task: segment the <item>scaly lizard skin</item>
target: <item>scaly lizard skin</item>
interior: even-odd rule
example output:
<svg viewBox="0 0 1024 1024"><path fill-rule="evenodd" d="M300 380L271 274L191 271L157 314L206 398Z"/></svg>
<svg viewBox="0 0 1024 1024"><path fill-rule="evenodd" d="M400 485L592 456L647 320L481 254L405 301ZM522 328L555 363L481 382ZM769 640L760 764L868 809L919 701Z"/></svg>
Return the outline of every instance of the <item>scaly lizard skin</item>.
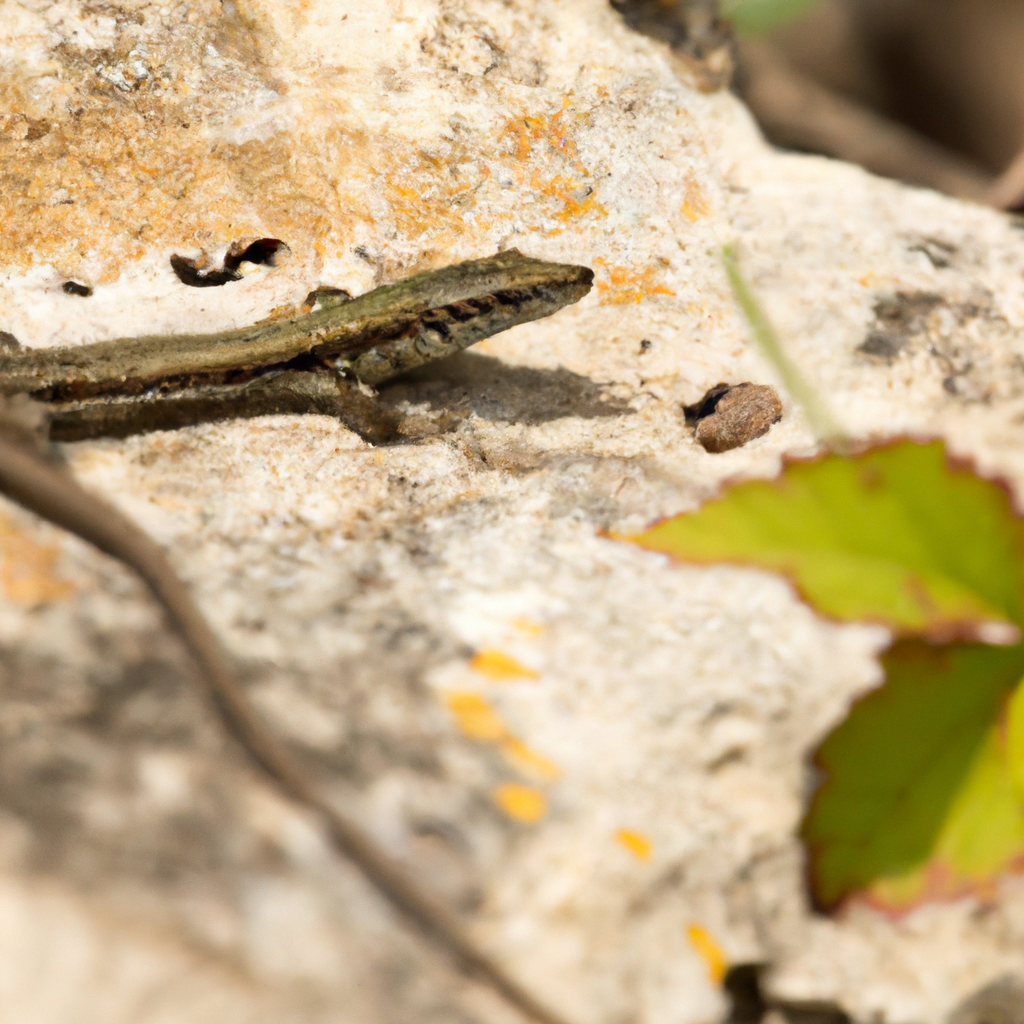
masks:
<svg viewBox="0 0 1024 1024"><path fill-rule="evenodd" d="M369 441L386 441L396 427L357 385L377 385L414 368L448 356L511 327L550 315L588 294L594 274L586 267L534 260L513 249L486 259L468 261L379 288L358 297L282 321L205 335L173 335L118 339L68 348L0 350L0 394L24 394L51 407L49 438L64 441L175 428L205 421L288 412L315 412L338 416Z"/></svg>

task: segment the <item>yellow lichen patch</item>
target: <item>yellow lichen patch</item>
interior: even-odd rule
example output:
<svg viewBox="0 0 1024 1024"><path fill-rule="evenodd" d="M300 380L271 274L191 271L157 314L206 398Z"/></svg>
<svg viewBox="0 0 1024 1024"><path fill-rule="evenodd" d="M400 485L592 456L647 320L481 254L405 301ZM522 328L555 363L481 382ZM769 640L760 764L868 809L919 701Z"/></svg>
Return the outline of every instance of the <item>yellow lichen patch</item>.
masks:
<svg viewBox="0 0 1024 1024"><path fill-rule="evenodd" d="M380 147L375 154L375 163L384 170L379 177L379 184L374 190L387 204L376 219L390 225L401 237L419 240L426 250L437 254L438 262L444 262L446 250L464 238L473 225L478 190L489 176L488 168L477 163L469 153L449 152L443 162L420 153L397 154ZM479 228L486 231L487 225L480 223Z"/></svg>
<svg viewBox="0 0 1024 1024"><path fill-rule="evenodd" d="M553 113L524 114L508 119L500 132L500 137L511 143L512 170L518 183L530 189L540 221L551 220L567 225L588 217L607 217L607 210L597 199L597 176L582 163L574 138L575 131L589 125L590 113L574 108L570 94L564 98L561 109ZM565 227L547 228L548 235L560 234ZM530 224L530 230L544 230L541 222Z"/></svg>
<svg viewBox="0 0 1024 1024"><path fill-rule="evenodd" d="M494 801L503 812L515 820L528 823L539 821L546 814L546 801L544 795L537 790L517 783L509 783L498 787L493 794Z"/></svg>
<svg viewBox="0 0 1024 1024"><path fill-rule="evenodd" d="M59 113L48 122L46 133L14 142L0 169L0 219L6 227L0 240L0 262L9 267L51 261L62 274L100 285L117 279L124 262L139 260L152 249L216 250L243 236L281 238L299 252L326 230L336 204L327 183L299 165L286 177L280 167L292 165L296 147L284 135L246 143L211 142L207 111L201 103L181 99L154 86L143 87L128 101L120 93L99 91L91 81L77 83L73 116ZM219 86L211 80L208 89L215 93Z"/></svg>
<svg viewBox="0 0 1024 1024"><path fill-rule="evenodd" d="M444 695L447 705L455 720L456 726L462 734L469 738L480 741L497 741L507 737L507 731L503 723L489 703L479 694L468 691L449 691Z"/></svg>
<svg viewBox="0 0 1024 1024"><path fill-rule="evenodd" d="M558 778L561 772L558 766L549 759L527 747L523 742L512 737L507 737L501 743L501 751L507 763L521 774L538 782L549 782Z"/></svg>
<svg viewBox="0 0 1024 1024"><path fill-rule="evenodd" d="M563 224L579 220L590 214L594 214L603 217L607 215L606 208L596 200L596 192L593 186L583 181L562 175L545 176L536 172L530 176L529 184L535 198L542 197L555 200L557 205L555 209L549 211L549 215ZM547 232L550 236L559 233L561 229L552 229Z"/></svg>
<svg viewBox="0 0 1024 1024"><path fill-rule="evenodd" d="M638 304L648 297L659 295L675 296L676 293L663 284L657 282L656 278L664 271L663 267L652 265L640 269L609 264L600 257L592 261L600 270L595 285L601 304L612 305Z"/></svg>
<svg viewBox="0 0 1024 1024"><path fill-rule="evenodd" d="M549 782L560 777L560 770L554 762L529 748L526 744L509 734L506 727L489 703L479 694L469 691L447 691L444 696L446 703L455 720L456 726L463 735L478 742L497 743L506 762L521 774L537 782Z"/></svg>
<svg viewBox="0 0 1024 1024"><path fill-rule="evenodd" d="M433 161L389 132L371 136L347 108L337 80L305 97L289 96L254 47L252 31L231 31L232 20L215 0L195 0L193 7L206 9L193 21L164 33L149 16L144 60L124 37L108 51L83 50L70 43L53 50L54 75L29 83L16 66L0 70L0 223L0 264L9 268L49 262L61 273L96 285L116 280L124 263L141 259L146 253L203 249L215 254L242 236L282 238L298 256L348 251L356 230L383 220L382 229L412 217L410 192L428 207L421 217L432 230L443 212L452 231L465 230L462 205L485 172L471 169L475 156L441 151ZM407 182L406 198L396 191L393 217L381 202L381 178ZM286 103L303 105L304 118L278 118L273 112ZM420 176L406 174L410 160Z"/></svg>
<svg viewBox="0 0 1024 1024"><path fill-rule="evenodd" d="M274 237L286 242L301 264L314 269L328 252L339 258L370 240L394 239L373 257L381 280L451 261L453 245L465 249L486 238L488 245L514 228L559 233L578 221L607 215L597 196L604 169L586 167L576 143L591 127L595 112L570 95L541 111L528 110L492 128L464 126L456 133L423 131L422 137L387 129L371 130L347 102L351 73L340 68L302 89L286 89L254 49L250 32L229 32L231 20L213 0L194 0L207 13L170 34L157 33L147 41L149 74L133 80L129 91L96 72L97 62L116 76L139 61L127 51L97 53L65 46L56 51L60 95L32 99L18 73L0 70L0 224L0 265L11 268L50 263L60 274L94 286L116 280L125 264L157 253L166 268L166 253L206 251L215 259L241 237ZM211 46L223 59L209 60Z"/></svg>
<svg viewBox="0 0 1024 1024"><path fill-rule="evenodd" d="M473 670L493 681L501 682L516 679L524 679L535 680L539 678L539 673L523 665L512 657L494 649L485 649L480 651L471 659L470 666Z"/></svg>
<svg viewBox="0 0 1024 1024"><path fill-rule="evenodd" d="M681 210L684 216L692 223L710 213L710 207L696 176L691 173L687 178L685 195Z"/></svg>
<svg viewBox="0 0 1024 1024"><path fill-rule="evenodd" d="M561 109L554 113L535 115L522 115L508 119L501 133L513 140L513 152L517 161L525 161L538 155L549 158L553 155L557 155L583 175L589 173L579 158L577 146L570 133L580 119L572 106L572 92L563 98Z"/></svg>
<svg viewBox="0 0 1024 1024"><path fill-rule="evenodd" d="M687 927L687 936L693 948L704 961L707 967L709 976L713 983L717 985L723 981L729 964L721 948L704 928L694 922Z"/></svg>
<svg viewBox="0 0 1024 1024"><path fill-rule="evenodd" d="M627 829L619 829L615 834L615 838L622 846L639 859L645 861L650 860L653 852L653 846L649 839L641 833Z"/></svg>
<svg viewBox="0 0 1024 1024"><path fill-rule="evenodd" d="M22 532L17 530L5 519L0 516L0 584L6 597L16 603L31 606L67 598L75 591L71 583L60 578L54 571L60 552L58 546L40 544Z"/></svg>

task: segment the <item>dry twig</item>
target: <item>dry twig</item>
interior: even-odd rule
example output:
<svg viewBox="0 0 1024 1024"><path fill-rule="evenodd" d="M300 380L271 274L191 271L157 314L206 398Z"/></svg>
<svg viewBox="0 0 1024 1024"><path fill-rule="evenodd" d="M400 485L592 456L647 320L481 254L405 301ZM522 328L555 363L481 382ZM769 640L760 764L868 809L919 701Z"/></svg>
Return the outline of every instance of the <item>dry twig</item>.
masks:
<svg viewBox="0 0 1024 1024"><path fill-rule="evenodd" d="M1019 209L1024 206L1024 149L1022 149L1008 167L991 186L986 198L990 204L1000 209L1011 210Z"/></svg>
<svg viewBox="0 0 1024 1024"><path fill-rule="evenodd" d="M747 42L739 46L740 62L743 74L742 95L770 139L779 145L824 153L862 166L874 173L937 189L959 197L984 202L989 201L991 178L973 164L898 122L828 89L790 67L783 56L767 42Z"/></svg>
<svg viewBox="0 0 1024 1024"><path fill-rule="evenodd" d="M337 850L352 860L379 891L412 922L446 949L464 971L489 985L516 1008L539 1024L565 1024L561 1018L542 1005L469 937L462 923L446 908L421 889L406 870L356 824L337 810L322 794L287 747L273 733L250 704L226 650L212 630L161 548L143 531L111 505L81 487L69 473L43 456L17 428L0 431L0 491L26 508L83 539L133 569L161 605L199 670L199 677L225 725L267 777L288 796L319 813Z"/></svg>

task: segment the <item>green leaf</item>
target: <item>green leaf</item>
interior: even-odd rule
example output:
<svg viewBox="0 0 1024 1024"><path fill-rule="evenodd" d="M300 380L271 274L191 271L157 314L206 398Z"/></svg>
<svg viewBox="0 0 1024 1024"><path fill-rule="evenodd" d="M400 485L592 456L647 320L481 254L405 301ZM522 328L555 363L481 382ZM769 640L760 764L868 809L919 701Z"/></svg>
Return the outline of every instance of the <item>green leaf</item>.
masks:
<svg viewBox="0 0 1024 1024"><path fill-rule="evenodd" d="M877 620L904 636L882 657L886 684L854 704L846 720L827 737L815 755L823 778L801 826L813 895L818 907L832 908L855 892L891 909L990 885L996 874L1024 860L1024 648L1017 626L1024 625L1024 527L1004 488L948 458L941 442L921 443L903 439L855 454L841 453L786 464L777 480L740 482L696 512L670 519L629 540L693 563L730 562L785 573L815 609L842 620ZM1008 639L1016 633L1016 647L952 641Z"/></svg>
<svg viewBox="0 0 1024 1024"><path fill-rule="evenodd" d="M1024 684L1014 692L1007 709L1006 740L1008 769L1017 800L1024 804Z"/></svg>
<svg viewBox="0 0 1024 1024"><path fill-rule="evenodd" d="M985 879L1024 850L1024 823L1012 791L1004 753L996 765L991 749L994 722L1007 695L1024 674L1024 644L1010 647L956 644L937 647L915 640L900 641L882 657L887 679L885 685L862 698L819 748L814 760L824 775L800 830L807 849L812 892L818 907L830 908L855 891L869 889L880 902L903 903L915 899L913 875L941 863L945 879Z"/></svg>
<svg viewBox="0 0 1024 1024"><path fill-rule="evenodd" d="M803 15L818 4L819 0L722 0L721 9L722 15L731 21L737 34L743 39L763 34Z"/></svg>
<svg viewBox="0 0 1024 1024"><path fill-rule="evenodd" d="M1020 867L1024 858L1024 808L1017 797L1009 769L1007 745L1000 725L989 727L978 753L952 803L928 861L917 869L904 875L877 879L866 891L867 898L879 908L899 912L906 911L926 900L955 898L971 892L989 893L995 876L1009 869Z"/></svg>
<svg viewBox="0 0 1024 1024"><path fill-rule="evenodd" d="M742 482L696 512L675 517L627 539L692 563L732 562L787 574L807 601L820 612L839 619L877 621L904 635L924 634L934 639L990 639L983 623L1024 623L1024 527L1013 511L1005 489L948 460L941 442L898 441L854 455L830 454L815 460L789 462L776 480Z"/></svg>

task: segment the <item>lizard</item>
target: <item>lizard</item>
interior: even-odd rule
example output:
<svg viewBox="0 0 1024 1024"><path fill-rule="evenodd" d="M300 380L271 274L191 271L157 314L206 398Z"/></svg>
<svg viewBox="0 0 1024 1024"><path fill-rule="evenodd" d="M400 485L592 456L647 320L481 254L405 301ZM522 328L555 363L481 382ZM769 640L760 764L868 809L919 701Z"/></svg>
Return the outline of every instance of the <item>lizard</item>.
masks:
<svg viewBox="0 0 1024 1024"><path fill-rule="evenodd" d="M395 438L395 420L377 408L369 389L426 363L445 358L507 328L550 315L588 293L594 273L586 267L535 260L511 249L485 259L467 261L423 273L345 301L321 292L312 292L313 311L281 320L212 334L149 336L102 341L78 346L39 349L10 344L0 349L0 395L23 393L47 406L50 440L73 441L102 436L122 437L148 430L177 428L205 421L280 413L314 412L337 416L364 438L377 444Z"/></svg>
<svg viewBox="0 0 1024 1024"><path fill-rule="evenodd" d="M9 344L0 348L0 493L129 566L145 584L188 651L207 696L226 727L273 786L319 815L333 844L421 932L438 942L464 971L491 987L535 1024L566 1024L471 938L463 923L367 832L328 799L250 703L231 658L159 545L113 505L81 486L33 431L24 407L45 408L42 434L52 440L69 440L176 427L205 420L283 412L325 412L337 415L368 439L387 440L389 425L373 415L372 399L364 390L432 360L444 358L502 330L551 314L588 294L594 275L587 267L543 262L510 250L492 257L442 268L282 321L208 335L150 336L50 349L31 349Z"/></svg>

